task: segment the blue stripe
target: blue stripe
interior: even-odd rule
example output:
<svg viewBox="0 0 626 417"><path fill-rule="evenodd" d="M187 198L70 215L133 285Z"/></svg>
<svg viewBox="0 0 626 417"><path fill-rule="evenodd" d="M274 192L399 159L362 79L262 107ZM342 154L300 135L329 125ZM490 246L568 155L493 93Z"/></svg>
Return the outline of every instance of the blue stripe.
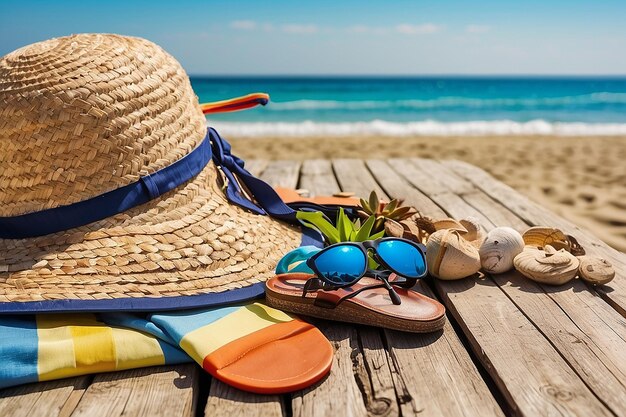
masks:
<svg viewBox="0 0 626 417"><path fill-rule="evenodd" d="M197 176L212 158L211 146L208 134L197 148L179 160L164 168L142 178L138 181L92 198L72 204L11 217L0 217L0 238L9 239L17 239L41 236L85 225L120 213L147 202L173 189Z"/></svg>
<svg viewBox="0 0 626 417"><path fill-rule="evenodd" d="M0 342L0 358L2 362L0 369L0 388L38 381L38 369L37 365L38 355L38 343L37 328L35 316L5 316L0 321Z"/></svg>
<svg viewBox="0 0 626 417"><path fill-rule="evenodd" d="M167 314L162 314L158 313L150 315L150 320L156 324L168 334L179 344L182 338L190 332L207 325L241 308L239 304L238 306L222 307L217 309L205 310L199 310L179 312L174 312Z"/></svg>
<svg viewBox="0 0 626 417"><path fill-rule="evenodd" d="M186 353L182 350L163 341L164 340L157 339L163 353L165 361L165 364L171 365L172 364L176 364L193 362L193 359Z"/></svg>

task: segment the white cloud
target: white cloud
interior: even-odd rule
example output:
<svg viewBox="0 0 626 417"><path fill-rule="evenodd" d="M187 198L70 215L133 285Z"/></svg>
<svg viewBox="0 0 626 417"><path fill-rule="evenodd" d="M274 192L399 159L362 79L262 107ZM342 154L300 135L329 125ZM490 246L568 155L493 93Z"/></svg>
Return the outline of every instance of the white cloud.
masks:
<svg viewBox="0 0 626 417"><path fill-rule="evenodd" d="M431 23L426 23L418 25L406 24L399 24L395 26L395 29L398 33L410 35L423 34L431 34L441 32L445 27Z"/></svg>
<svg viewBox="0 0 626 417"><path fill-rule="evenodd" d="M479 34L480 33L486 33L490 31L491 30L490 26L484 25L471 24L471 25L466 26L466 32L469 33Z"/></svg>
<svg viewBox="0 0 626 417"><path fill-rule="evenodd" d="M318 26L313 24L287 24L280 27L284 32L292 34L313 34L318 32L319 30Z"/></svg>
<svg viewBox="0 0 626 417"><path fill-rule="evenodd" d="M253 30L257 28L258 26L256 22L251 20L238 20L230 23L230 27L237 30Z"/></svg>

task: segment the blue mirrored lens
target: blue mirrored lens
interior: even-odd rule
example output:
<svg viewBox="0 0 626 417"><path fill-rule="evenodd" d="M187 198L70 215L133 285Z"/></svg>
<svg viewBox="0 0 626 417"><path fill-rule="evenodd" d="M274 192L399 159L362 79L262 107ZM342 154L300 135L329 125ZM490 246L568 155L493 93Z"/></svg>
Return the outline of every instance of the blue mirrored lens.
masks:
<svg viewBox="0 0 626 417"><path fill-rule="evenodd" d="M417 278L423 275L426 270L426 263L421 251L414 246L406 242L399 240L388 240L380 243L377 249L378 256L383 260L397 273L406 277L413 278Z"/></svg>
<svg viewBox="0 0 626 417"><path fill-rule="evenodd" d="M366 259L362 251L357 247L350 245L339 245L326 250L315 259L315 265L320 273L330 282L340 285L354 282L362 276L366 269Z"/></svg>

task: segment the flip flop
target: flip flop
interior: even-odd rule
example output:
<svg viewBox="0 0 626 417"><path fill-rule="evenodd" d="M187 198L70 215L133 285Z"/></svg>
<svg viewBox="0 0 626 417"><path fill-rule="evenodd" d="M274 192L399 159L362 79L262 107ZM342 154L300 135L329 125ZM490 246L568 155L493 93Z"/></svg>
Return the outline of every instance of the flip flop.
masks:
<svg viewBox="0 0 626 417"><path fill-rule="evenodd" d="M373 278L364 277L351 287L334 290L326 290L320 289L308 292L303 296L303 289L308 279L315 275L303 273L289 273L275 276L266 282L266 303L281 310L324 319L368 325L409 332L422 333L440 330L445 325L445 307L437 301L412 290L399 287L394 288L402 300L400 305L392 304L388 290L382 286L380 281Z"/></svg>
<svg viewBox="0 0 626 417"><path fill-rule="evenodd" d="M343 197L333 196L326 196L304 197L297 193L296 190L290 188L276 187L275 190L279 196L286 204L309 203L320 205L354 208L358 208L360 203L358 198L347 196Z"/></svg>
<svg viewBox="0 0 626 417"><path fill-rule="evenodd" d="M174 312L153 314L150 319L166 330L179 344L181 348L213 376L226 383L242 390L264 394L279 394L300 390L313 384L329 373L334 353L331 344L316 327L297 318L258 302L249 304L188 312Z"/></svg>

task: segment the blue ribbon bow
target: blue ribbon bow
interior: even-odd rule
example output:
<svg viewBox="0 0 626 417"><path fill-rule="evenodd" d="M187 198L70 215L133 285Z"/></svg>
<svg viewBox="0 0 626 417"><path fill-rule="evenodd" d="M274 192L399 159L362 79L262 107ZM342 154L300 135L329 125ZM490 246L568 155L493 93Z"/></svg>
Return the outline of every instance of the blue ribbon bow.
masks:
<svg viewBox="0 0 626 417"><path fill-rule="evenodd" d="M274 189L262 180L258 179L245 169L243 160L231 154L231 146L226 140L221 137L215 129L209 127L209 138L211 142L214 163L223 173L227 180L225 185L227 198L233 203L247 209L259 214L266 214L290 222L298 222L295 211L283 202ZM240 179L254 197L256 203L246 197L234 175L235 174Z"/></svg>

